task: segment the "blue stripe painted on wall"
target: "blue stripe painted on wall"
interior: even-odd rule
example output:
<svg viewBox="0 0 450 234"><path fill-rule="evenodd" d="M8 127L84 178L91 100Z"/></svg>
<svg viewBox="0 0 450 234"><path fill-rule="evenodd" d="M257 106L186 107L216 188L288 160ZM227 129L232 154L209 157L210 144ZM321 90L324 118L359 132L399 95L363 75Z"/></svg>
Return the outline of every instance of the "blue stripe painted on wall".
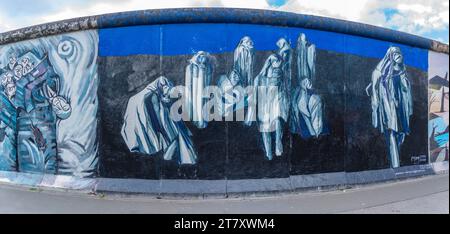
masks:
<svg viewBox="0 0 450 234"><path fill-rule="evenodd" d="M123 27L119 28L103 29L99 30L99 56L123 56L137 54L159 54L160 48L160 44L159 40L160 36L160 26L137 26L133 27Z"/></svg>
<svg viewBox="0 0 450 234"><path fill-rule="evenodd" d="M315 44L319 49L351 54L361 56L381 59L391 45L400 47L404 55L405 64L427 71L428 67L428 50L399 44L356 36L309 29L243 24L168 24L164 25L152 25L99 29L100 40L99 49L99 56L122 56L144 54L176 55L191 54L201 50L213 53L232 52L243 36L250 36L254 42L256 50L277 50L276 41L282 37L287 38L295 48L298 35L302 32L306 34L308 40Z"/></svg>

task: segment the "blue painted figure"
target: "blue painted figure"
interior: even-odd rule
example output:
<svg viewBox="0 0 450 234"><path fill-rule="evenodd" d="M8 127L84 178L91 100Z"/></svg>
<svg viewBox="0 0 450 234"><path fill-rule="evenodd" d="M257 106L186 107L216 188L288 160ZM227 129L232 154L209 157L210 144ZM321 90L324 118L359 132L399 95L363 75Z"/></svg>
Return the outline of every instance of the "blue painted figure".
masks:
<svg viewBox="0 0 450 234"><path fill-rule="evenodd" d="M400 145L404 142L405 138L410 132L410 118L413 113L413 104L411 88L406 68L403 62L403 55L398 47L390 47L382 60L378 64L372 75L372 81L366 89L367 94L371 96L372 116L372 125L380 130L385 135L388 147L389 155L389 160L392 168L400 167Z"/></svg>

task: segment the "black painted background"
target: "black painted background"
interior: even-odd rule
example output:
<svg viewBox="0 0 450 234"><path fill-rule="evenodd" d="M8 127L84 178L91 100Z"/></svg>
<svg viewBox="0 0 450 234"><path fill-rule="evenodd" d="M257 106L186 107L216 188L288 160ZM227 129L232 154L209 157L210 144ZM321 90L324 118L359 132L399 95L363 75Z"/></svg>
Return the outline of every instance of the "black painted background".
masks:
<svg viewBox="0 0 450 234"><path fill-rule="evenodd" d="M100 127L100 154L99 177L160 179L239 179L287 177L291 175L346 171L356 171L388 168L387 153L383 135L371 126L371 116L370 99L364 91L370 81L372 72L379 60L321 50L318 50L316 68L317 77L313 84L315 89L321 96L325 105L325 117L330 133L317 139L305 140L296 135L291 135L286 127L283 138L284 144L284 154L269 161L265 158L260 134L256 126L244 127L241 122L210 122L206 129L197 129L187 121L187 125L194 135L193 142L198 154L198 164L191 166L178 166L175 162L162 160L162 154L148 155L129 152L120 134L124 113L128 99L141 90L160 75L166 76L176 85L183 85L185 68L192 55L175 56L139 55L119 57L99 57L99 93L100 111L99 115ZM401 165L411 165L411 156L427 155L427 74L417 69L408 67L409 78L413 88L414 114L411 120L412 132L406 139L401 151ZM233 53L213 54L216 59L212 84L216 84L220 75L228 73L232 67ZM270 55L270 51L259 51L256 56L255 74L259 73L266 58ZM293 71L293 80L295 85L297 71L294 58Z"/></svg>

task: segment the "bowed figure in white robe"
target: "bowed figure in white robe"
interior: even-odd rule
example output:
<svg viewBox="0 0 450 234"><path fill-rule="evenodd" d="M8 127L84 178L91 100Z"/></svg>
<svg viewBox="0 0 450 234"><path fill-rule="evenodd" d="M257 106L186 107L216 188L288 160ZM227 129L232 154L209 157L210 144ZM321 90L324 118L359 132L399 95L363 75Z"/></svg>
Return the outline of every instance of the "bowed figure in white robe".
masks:
<svg viewBox="0 0 450 234"><path fill-rule="evenodd" d="M203 91L206 89L204 88L209 86L212 79L213 69L211 56L207 53L200 50L198 53L194 55L190 61L190 64L186 67L185 76L185 105L189 119L193 121L196 126L201 129L207 127L207 120L208 114L203 108L208 100L208 97L205 97Z"/></svg>
<svg viewBox="0 0 450 234"><path fill-rule="evenodd" d="M392 168L400 167L400 145L404 142L405 138L410 132L410 118L413 113L413 102L412 98L411 87L403 60L403 55L398 47L390 47L382 60L378 64L372 75L372 81L366 89L367 94L371 96L372 118L372 124L375 128L379 128L380 132L385 134L389 152L389 160Z"/></svg>
<svg viewBox="0 0 450 234"><path fill-rule="evenodd" d="M248 85L253 85L253 79L254 59L255 53L253 45L253 42L249 36L244 36L240 41L234 52L234 63L233 67L238 73L241 80L241 84L244 88Z"/></svg>
<svg viewBox="0 0 450 234"><path fill-rule="evenodd" d="M164 160L176 160L180 164L196 164L197 156L191 138L191 134L189 130L182 121L174 121L170 116L170 110L171 100L169 96L173 89L170 81L164 77L160 77L149 84L146 88L129 99L124 119L124 123L122 127L121 134L130 151L151 155L155 154L161 151L164 153Z"/></svg>

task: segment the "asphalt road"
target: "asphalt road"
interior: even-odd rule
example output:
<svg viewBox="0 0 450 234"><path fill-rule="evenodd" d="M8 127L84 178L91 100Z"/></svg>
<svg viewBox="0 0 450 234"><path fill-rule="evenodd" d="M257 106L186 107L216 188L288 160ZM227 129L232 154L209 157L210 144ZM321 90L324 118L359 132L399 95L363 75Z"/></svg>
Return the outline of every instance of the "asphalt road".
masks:
<svg viewBox="0 0 450 234"><path fill-rule="evenodd" d="M0 184L0 213L176 213L180 214L193 213L211 213L215 214L238 213L250 213L254 214L265 213L444 213L449 214L449 174L444 174L394 182L356 187L351 189L327 192L313 192L283 195L274 197L254 198L212 199L198 200L176 200L160 199L138 196L127 197L115 195L102 196L60 191L28 188Z"/></svg>

